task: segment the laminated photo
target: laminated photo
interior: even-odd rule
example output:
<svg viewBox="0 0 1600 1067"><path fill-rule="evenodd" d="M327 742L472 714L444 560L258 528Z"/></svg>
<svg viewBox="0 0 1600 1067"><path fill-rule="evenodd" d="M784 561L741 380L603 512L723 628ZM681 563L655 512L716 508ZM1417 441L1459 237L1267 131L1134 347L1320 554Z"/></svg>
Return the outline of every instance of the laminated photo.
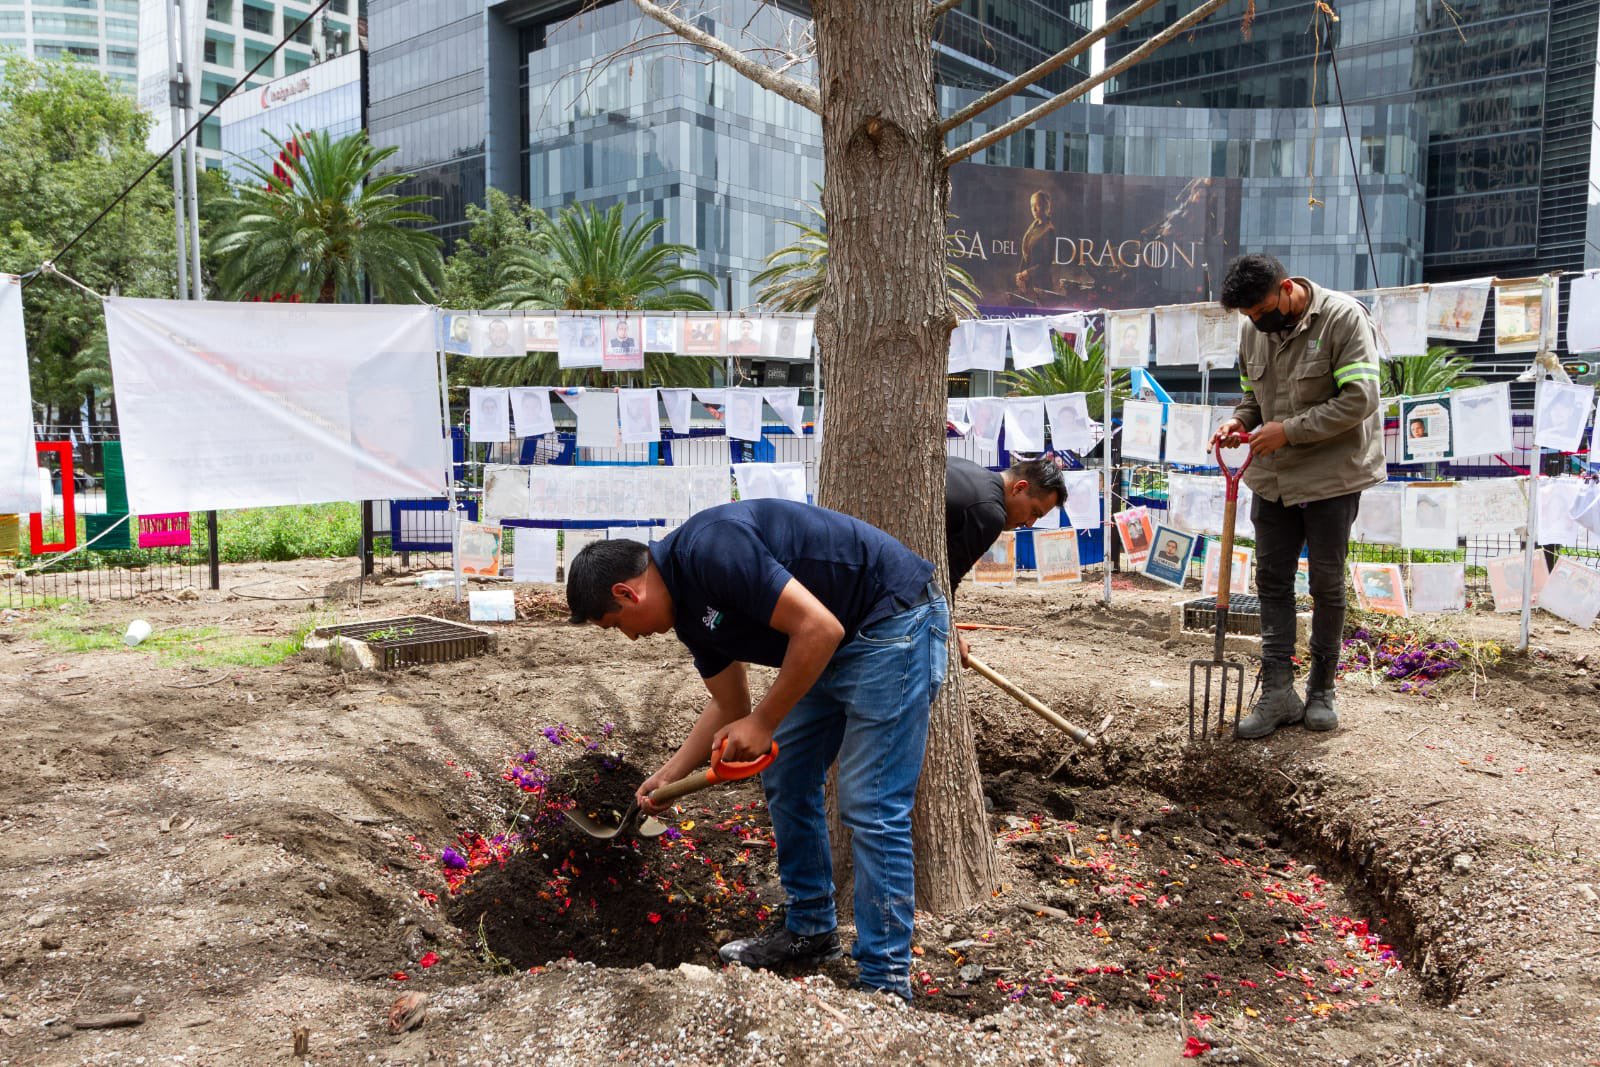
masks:
<svg viewBox="0 0 1600 1067"><path fill-rule="evenodd" d="M1015 536L1013 532L1007 531L977 560L972 571L973 580L979 584L1011 584L1015 582L1017 573Z"/></svg>
<svg viewBox="0 0 1600 1067"><path fill-rule="evenodd" d="M1156 366L1171 366L1196 367L1200 364L1200 352L1198 316L1194 307L1183 305L1156 309L1154 314Z"/></svg>
<svg viewBox="0 0 1600 1067"><path fill-rule="evenodd" d="M1557 562L1539 596L1538 606L1581 629L1587 629L1593 626L1600 611L1600 573L1585 566L1568 557L1561 557Z"/></svg>
<svg viewBox="0 0 1600 1067"><path fill-rule="evenodd" d="M1208 369L1228 368L1236 365L1240 346L1240 334L1244 317L1236 312L1215 304L1200 305L1197 311L1197 325L1201 366Z"/></svg>
<svg viewBox="0 0 1600 1067"><path fill-rule="evenodd" d="M484 488L482 512L485 519L515 519L528 517L530 513L530 466L487 464L484 469Z"/></svg>
<svg viewBox="0 0 1600 1067"><path fill-rule="evenodd" d="M509 389L510 403L517 437L536 437L555 432L555 426L551 406L550 391L548 387L521 387Z"/></svg>
<svg viewBox="0 0 1600 1067"><path fill-rule="evenodd" d="M1129 459L1144 459L1159 462L1161 458L1161 438L1163 405L1157 402L1131 400L1124 402L1123 417L1122 454Z"/></svg>
<svg viewBox="0 0 1600 1067"><path fill-rule="evenodd" d="M1538 491L1538 523L1537 540L1540 545L1559 545L1576 547L1586 538L1586 530L1573 518L1584 483L1579 479L1570 477L1551 478L1540 476Z"/></svg>
<svg viewBox="0 0 1600 1067"><path fill-rule="evenodd" d="M1559 382L1548 378L1540 381L1537 387L1535 419L1536 430L1535 443L1540 447L1562 452L1579 452L1595 397L1594 386Z"/></svg>
<svg viewBox="0 0 1600 1067"><path fill-rule="evenodd" d="M496 576L500 575L502 527L495 525L490 525L473 522L462 522L459 529L458 556L462 573L467 575Z"/></svg>
<svg viewBox="0 0 1600 1067"><path fill-rule="evenodd" d="M725 338L725 355L754 356L764 355L762 340L762 323L759 319L744 317L727 321Z"/></svg>
<svg viewBox="0 0 1600 1067"><path fill-rule="evenodd" d="M1007 324L1004 320L976 320L967 324L970 349L969 353L971 369L978 370L1004 371L1006 358Z"/></svg>
<svg viewBox="0 0 1600 1067"><path fill-rule="evenodd" d="M557 569L557 549L558 531L552 529L520 528L515 530L512 542L512 572L513 582L519 584L555 582Z"/></svg>
<svg viewBox="0 0 1600 1067"><path fill-rule="evenodd" d="M487 358L520 357L525 354L524 325L521 316L515 317L501 316L478 316L474 321L473 355Z"/></svg>
<svg viewBox="0 0 1600 1067"><path fill-rule="evenodd" d="M660 422L657 410L657 393L655 389L618 389L620 435L622 444L654 443L660 441Z"/></svg>
<svg viewBox="0 0 1600 1067"><path fill-rule="evenodd" d="M558 367L562 369L581 369L601 367L603 360L601 331L599 318L568 316L557 319L558 343Z"/></svg>
<svg viewBox="0 0 1600 1067"><path fill-rule="evenodd" d="M1357 516L1350 535L1351 541L1373 544L1400 545L1402 535L1403 486L1391 483L1377 486L1362 493Z"/></svg>
<svg viewBox="0 0 1600 1067"><path fill-rule="evenodd" d="M615 390L587 390L576 398L575 408L577 416L576 445L581 448L615 448L619 445L620 432L618 398Z"/></svg>
<svg viewBox="0 0 1600 1067"><path fill-rule="evenodd" d="M1404 487L1401 532L1401 546L1405 548L1453 551L1457 548L1459 539L1459 524L1457 484L1453 482L1408 483Z"/></svg>
<svg viewBox="0 0 1600 1067"><path fill-rule="evenodd" d="M1004 416L1005 399L998 397L974 397L967 400L967 411L972 427L970 436L982 446L989 449L997 449Z"/></svg>
<svg viewBox="0 0 1600 1067"><path fill-rule="evenodd" d="M1412 463L1443 460L1452 457L1452 421L1451 414L1452 398L1444 393L1432 396L1400 398L1401 463Z"/></svg>
<svg viewBox="0 0 1600 1067"><path fill-rule="evenodd" d="M1539 280L1517 285L1501 285L1494 288L1495 302L1495 354L1530 353L1538 351L1544 320L1544 286Z"/></svg>
<svg viewBox="0 0 1600 1067"><path fill-rule="evenodd" d="M1491 286L1486 282L1456 285L1434 285L1429 288L1427 303L1427 333L1429 337L1450 340L1475 341L1479 338Z"/></svg>
<svg viewBox="0 0 1600 1067"><path fill-rule="evenodd" d="M1362 610L1378 614L1402 617L1409 616L1400 565L1393 563L1352 563L1351 567L1358 605Z"/></svg>
<svg viewBox="0 0 1600 1067"><path fill-rule="evenodd" d="M1101 470L1063 471L1063 482L1067 495L1065 509L1069 523L1075 530L1099 529L1102 524L1101 491Z"/></svg>
<svg viewBox="0 0 1600 1067"><path fill-rule="evenodd" d="M1424 355L1427 351L1427 302L1425 290L1419 287L1378 292L1374 301L1374 319L1382 358L1392 358Z"/></svg>
<svg viewBox="0 0 1600 1067"><path fill-rule="evenodd" d="M1524 554L1520 552L1489 559L1485 565L1494 602L1494 610L1501 613L1520 612L1523 602ZM1531 606L1539 606L1540 595L1549 577L1550 572L1543 552L1535 551L1533 555L1535 561L1531 594Z"/></svg>
<svg viewBox="0 0 1600 1067"><path fill-rule="evenodd" d="M1033 535L1036 574L1039 582L1080 582L1083 576L1079 556L1078 533L1072 530L1036 530Z"/></svg>
<svg viewBox="0 0 1600 1067"><path fill-rule="evenodd" d="M1585 353L1600 350L1600 274L1587 273L1571 279L1568 303L1567 348L1570 353Z"/></svg>
<svg viewBox="0 0 1600 1067"><path fill-rule="evenodd" d="M450 354L471 355L473 343L473 313L469 311L447 311L442 313L444 318L443 331L443 351Z"/></svg>
<svg viewBox="0 0 1600 1067"><path fill-rule="evenodd" d="M758 442L762 437L763 399L759 390L740 388L728 388L725 392L725 423L727 435L731 438Z"/></svg>
<svg viewBox="0 0 1600 1067"><path fill-rule="evenodd" d="M676 319L669 316L646 316L645 321L645 333L644 350L649 353L676 354L678 350L679 332Z"/></svg>
<svg viewBox="0 0 1600 1067"><path fill-rule="evenodd" d="M1045 450L1045 412L1043 397L1006 397L1004 401L1003 423L1007 451L1038 454Z"/></svg>
<svg viewBox="0 0 1600 1067"><path fill-rule="evenodd" d="M1146 576L1172 586L1181 588L1187 577L1190 559L1194 550L1196 537L1164 525L1155 527L1152 539L1153 548L1145 562L1143 572Z"/></svg>
<svg viewBox="0 0 1600 1067"><path fill-rule="evenodd" d="M1472 457L1484 457L1511 452L1513 445L1511 404L1509 382L1454 390L1450 395L1453 439L1452 448L1453 458L1459 461Z"/></svg>
<svg viewBox="0 0 1600 1067"><path fill-rule="evenodd" d="M531 315L524 319L524 344L526 352L541 352L556 353L559 347L557 320L555 315Z"/></svg>
<svg viewBox="0 0 1600 1067"><path fill-rule="evenodd" d="M604 350L602 365L608 371L642 370L644 365L644 349L642 341L644 330L644 318L638 315L612 314L601 319Z"/></svg>
<svg viewBox="0 0 1600 1067"><path fill-rule="evenodd" d="M720 319L694 317L681 319L682 332L678 352L683 355L712 356L722 355L722 330L723 324Z"/></svg>
<svg viewBox="0 0 1600 1067"><path fill-rule="evenodd" d="M1109 366L1113 368L1124 368L1145 367L1148 362L1150 340L1151 316L1149 312L1112 312L1107 314L1106 341L1110 358Z"/></svg>
<svg viewBox="0 0 1600 1067"><path fill-rule="evenodd" d="M1054 347L1051 341L1049 320L1038 317L1009 320L1008 329L1013 365L1015 369L1022 370L1050 364L1054 361Z"/></svg>
<svg viewBox="0 0 1600 1067"><path fill-rule="evenodd" d="M1211 596L1218 592L1221 573L1221 541L1207 538L1202 571L1202 595ZM1254 554L1254 549L1235 545L1230 576L1230 596L1247 593Z"/></svg>
<svg viewBox="0 0 1600 1067"><path fill-rule="evenodd" d="M659 390L662 404L667 416L671 430L674 434L686 436L691 432L691 406L694 398L692 388L664 388Z"/></svg>
<svg viewBox="0 0 1600 1067"><path fill-rule="evenodd" d="M509 391L504 388L472 387L469 392L469 422L470 440L475 443L496 443L510 440L510 406Z"/></svg>
<svg viewBox="0 0 1600 1067"><path fill-rule="evenodd" d="M1096 425L1089 416L1085 394L1080 393L1050 395L1044 398L1044 405L1048 418L1051 447L1058 452L1070 452L1081 455L1094 446Z"/></svg>
<svg viewBox="0 0 1600 1067"><path fill-rule="evenodd" d="M966 398L949 398L947 402L947 427L961 437L966 437L970 432L972 427L968 418Z"/></svg>
<svg viewBox="0 0 1600 1067"><path fill-rule="evenodd" d="M814 328L813 320L806 318L767 318L764 323L762 348L764 354L780 359L804 360L809 359Z"/></svg>
<svg viewBox="0 0 1600 1067"><path fill-rule="evenodd" d="M1413 563L1408 567L1411 586L1410 607L1415 613L1450 613L1465 610L1466 602L1464 563Z"/></svg>
<svg viewBox="0 0 1600 1067"><path fill-rule="evenodd" d="M1209 443L1213 432L1213 408L1207 406L1175 404L1168 406L1165 457L1168 463L1198 466L1215 466L1215 460Z"/></svg>
<svg viewBox="0 0 1600 1067"><path fill-rule="evenodd" d="M1147 509L1141 506L1129 509L1115 515L1114 520L1123 549L1128 556L1130 564L1135 568L1141 567L1150 552L1153 534L1153 526Z"/></svg>

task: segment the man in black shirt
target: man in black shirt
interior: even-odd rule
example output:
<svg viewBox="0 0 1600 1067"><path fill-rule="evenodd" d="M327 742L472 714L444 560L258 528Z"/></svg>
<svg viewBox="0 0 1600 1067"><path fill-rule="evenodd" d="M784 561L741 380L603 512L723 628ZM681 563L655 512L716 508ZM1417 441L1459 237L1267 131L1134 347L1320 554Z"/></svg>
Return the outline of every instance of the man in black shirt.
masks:
<svg viewBox="0 0 1600 1067"><path fill-rule="evenodd" d="M631 639L672 630L690 652L711 698L680 749L637 791L642 809L653 815L664 809L648 801L650 791L695 769L725 740L727 761L755 760L777 742L780 756L761 776L775 835L787 908L784 927L763 937L733 941L720 949L722 959L754 967L818 963L840 956L824 795L826 772L837 758L839 814L851 831L855 874L856 957L862 986L911 999L909 972L914 901L911 812L924 755L930 707L946 674L949 616L945 598L932 583L933 566L884 533L849 516L785 500L761 499L707 508L652 547L624 539L588 545L570 565L567 592L573 620L619 630ZM752 710L745 663L779 667L778 677Z"/></svg>
<svg viewBox="0 0 1600 1067"><path fill-rule="evenodd" d="M968 460L955 457L947 458L946 525L950 583L952 591L1005 530L1029 526L1053 509L1065 504L1065 484L1053 457L1048 455L1029 460L1016 460L1005 472L994 472ZM968 643L958 635L963 664L968 655Z"/></svg>

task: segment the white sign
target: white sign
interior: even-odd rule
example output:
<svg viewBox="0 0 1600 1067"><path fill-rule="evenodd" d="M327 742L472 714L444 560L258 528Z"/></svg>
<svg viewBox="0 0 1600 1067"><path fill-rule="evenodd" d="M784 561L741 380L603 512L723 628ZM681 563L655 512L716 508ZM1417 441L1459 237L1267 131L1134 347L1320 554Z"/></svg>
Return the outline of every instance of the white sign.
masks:
<svg viewBox="0 0 1600 1067"><path fill-rule="evenodd" d="M447 483L447 454L440 401L434 313L427 306L331 306L110 298L104 304L117 398L130 503L134 512L174 512L358 500L439 496Z"/></svg>
<svg viewBox="0 0 1600 1067"><path fill-rule="evenodd" d="M21 284L15 276L0 274L0 514L30 513L38 509L39 483L35 454L30 383L25 340Z"/></svg>

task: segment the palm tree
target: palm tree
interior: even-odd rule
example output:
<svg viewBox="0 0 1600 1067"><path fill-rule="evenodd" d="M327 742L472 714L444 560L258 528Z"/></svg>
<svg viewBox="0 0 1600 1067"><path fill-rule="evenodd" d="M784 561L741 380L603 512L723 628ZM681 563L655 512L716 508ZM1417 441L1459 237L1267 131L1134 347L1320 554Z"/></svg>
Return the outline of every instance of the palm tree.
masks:
<svg viewBox="0 0 1600 1067"><path fill-rule="evenodd" d="M621 204L604 211L588 205L570 206L553 219L536 216L533 246L504 250L495 269L501 288L494 302L501 308L536 310L711 311L710 300L687 286L695 283L716 284L710 273L681 266L681 260L697 253L691 245L652 242L666 220L637 217L624 224ZM515 385L538 381L566 385L600 384L598 370L558 370L554 353L531 353L526 358L480 361L479 377L485 385ZM639 382L665 386L708 385L715 361L649 353ZM604 384L620 384L616 374L606 371Z"/></svg>
<svg viewBox="0 0 1600 1067"><path fill-rule="evenodd" d="M430 302L443 276L439 237L415 227L436 220L410 208L429 198L397 195L390 190L410 177L403 173L375 176L376 169L399 149L373 147L363 130L335 141L324 131L297 131L289 143L273 138L281 153L273 172L256 163L243 164L255 181L238 189L238 199L210 242L218 291L228 299L296 298L317 303L359 302L365 280L377 301L397 303Z"/></svg>
<svg viewBox="0 0 1600 1067"><path fill-rule="evenodd" d="M802 203L803 208L815 217L815 223L780 220L800 233L795 241L766 257L767 268L755 276L753 282L763 286L758 296L761 302L779 311L800 312L815 310L820 303L825 283L828 249L825 215L818 204ZM969 273L947 258L946 282L959 318L978 318L976 303L978 290Z"/></svg>
<svg viewBox="0 0 1600 1067"><path fill-rule="evenodd" d="M1051 338L1056 357L1052 363L1035 368L1008 372L1004 380L1012 395L1027 396L1044 396L1068 393L1085 393L1087 407L1091 416L1104 421L1104 333L1088 334L1082 355L1068 345L1060 335L1052 331ZM1127 370L1116 370L1113 375L1113 401L1124 399L1131 394Z"/></svg>
<svg viewBox="0 0 1600 1067"><path fill-rule="evenodd" d="M1464 388L1483 384L1481 379L1466 375L1472 364L1470 358L1456 355L1454 348L1436 345L1430 347L1425 355L1394 358L1384 363L1382 368L1381 393L1383 397L1416 396L1444 392L1457 388Z"/></svg>

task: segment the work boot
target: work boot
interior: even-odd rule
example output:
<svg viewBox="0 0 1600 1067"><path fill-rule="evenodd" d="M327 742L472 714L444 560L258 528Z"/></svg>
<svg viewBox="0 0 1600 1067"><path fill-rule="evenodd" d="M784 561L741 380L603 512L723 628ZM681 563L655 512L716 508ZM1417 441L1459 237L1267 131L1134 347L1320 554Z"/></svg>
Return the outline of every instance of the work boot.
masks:
<svg viewBox="0 0 1600 1067"><path fill-rule="evenodd" d="M840 957L842 952L837 930L815 935L796 935L782 926L760 937L734 940L719 948L719 958L726 963L737 963L752 969L773 969L789 967L813 967Z"/></svg>
<svg viewBox="0 0 1600 1067"><path fill-rule="evenodd" d="M1335 702L1335 682L1337 666L1337 658L1313 656L1308 680L1304 710L1304 725L1308 730L1325 731L1336 729L1338 723Z"/></svg>
<svg viewBox="0 0 1600 1067"><path fill-rule="evenodd" d="M1267 737L1280 726L1291 725L1301 722L1305 714L1305 705L1294 689L1292 664L1272 661L1263 661L1259 677L1260 695L1248 715L1240 720L1235 731L1235 739L1257 739Z"/></svg>

